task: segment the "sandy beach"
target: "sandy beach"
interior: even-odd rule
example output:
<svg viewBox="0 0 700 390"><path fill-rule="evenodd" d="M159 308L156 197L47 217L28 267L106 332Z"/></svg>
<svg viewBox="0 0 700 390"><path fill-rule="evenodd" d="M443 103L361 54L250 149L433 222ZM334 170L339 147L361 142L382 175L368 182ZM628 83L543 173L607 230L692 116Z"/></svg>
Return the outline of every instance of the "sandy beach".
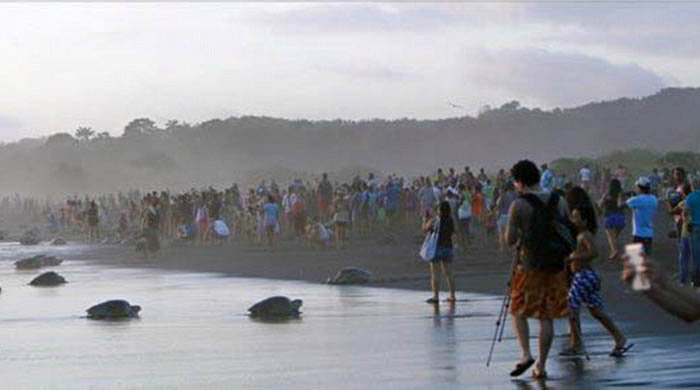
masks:
<svg viewBox="0 0 700 390"><path fill-rule="evenodd" d="M134 253L131 249L118 246L96 246L83 255L104 265L194 272L211 272L233 277L245 277L305 281L313 283L323 283L340 269L351 266L363 268L373 273L374 279L367 287L384 287L425 291L426 298L429 294L428 267L417 255L421 238L419 233L392 234L392 243L382 239L363 239L349 242L345 249L315 250L300 242L283 241L273 250L260 246L235 241L217 246L166 245L156 258L145 260ZM601 255L595 264L603 280L602 290L607 309L613 318L628 322L629 326L625 330L630 336L659 334L694 333L700 331L700 324L690 325L670 316L650 303L641 295L625 287L619 282L621 265L607 260L607 246L604 241L604 233L599 232L597 237ZM496 237L482 238L471 243L466 251L458 251L453 264L458 292L476 293L502 296L512 262L512 251L499 252ZM655 241L655 258L666 272L673 274L677 267L675 242L666 236L666 231L659 227ZM621 237L621 243L630 238L626 230ZM666 226L666 217L661 217L658 226Z"/></svg>
<svg viewBox="0 0 700 390"><path fill-rule="evenodd" d="M222 388L237 386L267 388L294 385L300 388L535 388L589 388L620 387L674 388L700 385L696 375L698 345L694 341L700 327L674 319L619 283L619 265L599 260L608 311L636 347L622 360L607 356L613 344L608 334L587 314L583 315L584 340L592 360L556 356L566 344L566 321L555 321L556 336L548 369L551 375L545 386L526 375L513 381L507 374L518 357L518 347L509 326L488 370L484 366L511 261L510 254L499 252L495 241L476 241L454 259L459 301L455 306L424 304L428 291L427 266L417 257L419 235L405 232L390 239L350 241L347 249L318 251L298 242L284 241L273 251L252 244L234 242L208 247L167 244L155 259L144 260L129 247L87 244L71 239L66 247L22 246L11 243L0 244L0 280L2 284L0 324L8 331L3 343L6 352L0 360L6 382L18 388ZM16 271L10 261L37 253L54 254L67 260L55 269L70 281L67 285L53 289L41 289L25 285L38 271ZM281 324L260 323L248 317L244 310L256 301L274 294L304 299L301 319ZM84 319L84 309L103 299L124 298L143 307L141 319L113 324ZM346 265L364 268L372 272L376 281L363 286L326 286L323 282ZM674 253L673 241L660 238L655 253ZM675 270L674 255L657 257L666 269ZM49 370L53 373L47 381L31 379ZM114 367L103 371L94 367Z"/></svg>

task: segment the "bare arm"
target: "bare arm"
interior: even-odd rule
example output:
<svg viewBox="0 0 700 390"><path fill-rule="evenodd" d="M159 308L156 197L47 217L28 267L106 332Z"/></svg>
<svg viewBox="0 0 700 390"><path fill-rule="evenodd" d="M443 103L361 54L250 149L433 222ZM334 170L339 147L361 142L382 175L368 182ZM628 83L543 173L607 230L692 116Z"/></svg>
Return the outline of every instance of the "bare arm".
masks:
<svg viewBox="0 0 700 390"><path fill-rule="evenodd" d="M568 262L576 262L587 265L598 256L598 252L596 247L592 240L590 234L586 234L577 240L578 244L581 249L576 251L569 257Z"/></svg>
<svg viewBox="0 0 700 390"><path fill-rule="evenodd" d="M691 287L681 285L670 279L665 275L657 271L657 268L653 262L645 260L646 269L644 272L651 282L651 288L645 292L645 295L657 305L672 315L687 322L693 322L700 319L700 295ZM634 276L634 267L625 260L622 279L624 283L629 284Z"/></svg>
<svg viewBox="0 0 700 390"><path fill-rule="evenodd" d="M430 219L424 223L423 228L424 232L427 233L432 232L434 224L433 225L433 220L432 218Z"/></svg>

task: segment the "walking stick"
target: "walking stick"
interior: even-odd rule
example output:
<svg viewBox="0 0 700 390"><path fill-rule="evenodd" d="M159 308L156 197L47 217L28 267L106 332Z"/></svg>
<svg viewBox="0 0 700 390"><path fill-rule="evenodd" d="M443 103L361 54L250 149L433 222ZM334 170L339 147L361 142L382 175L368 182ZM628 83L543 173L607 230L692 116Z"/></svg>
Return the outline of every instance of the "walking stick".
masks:
<svg viewBox="0 0 700 390"><path fill-rule="evenodd" d="M490 348L486 364L489 368L496 341L501 342L503 336L508 313L508 309L510 305L510 290L512 281L519 259L520 246L516 245L516 251L513 257L513 261L511 267L511 271L506 286L506 288L501 307L498 318L496 322L496 327Z"/></svg>

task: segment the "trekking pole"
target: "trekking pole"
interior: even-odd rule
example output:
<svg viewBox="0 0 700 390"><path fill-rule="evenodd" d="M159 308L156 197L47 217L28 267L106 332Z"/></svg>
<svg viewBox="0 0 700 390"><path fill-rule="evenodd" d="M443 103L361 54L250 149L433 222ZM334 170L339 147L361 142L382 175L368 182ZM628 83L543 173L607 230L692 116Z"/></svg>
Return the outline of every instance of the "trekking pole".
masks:
<svg viewBox="0 0 700 390"><path fill-rule="evenodd" d="M506 288L506 293L503 298L503 300L496 324L496 327L492 341L486 364L487 367L489 367L495 345L496 341L500 341L499 336L498 338L500 332L501 326L505 324L504 314L507 315L505 310L506 304L506 300L509 295L509 287L510 281L509 281Z"/></svg>
<svg viewBox="0 0 700 390"><path fill-rule="evenodd" d="M509 277L498 318L496 322L496 328L488 356L486 366L489 367L496 341L501 342L503 336L508 313L508 309L510 305L510 292L512 280L519 260L519 245L517 245L511 268L511 272Z"/></svg>

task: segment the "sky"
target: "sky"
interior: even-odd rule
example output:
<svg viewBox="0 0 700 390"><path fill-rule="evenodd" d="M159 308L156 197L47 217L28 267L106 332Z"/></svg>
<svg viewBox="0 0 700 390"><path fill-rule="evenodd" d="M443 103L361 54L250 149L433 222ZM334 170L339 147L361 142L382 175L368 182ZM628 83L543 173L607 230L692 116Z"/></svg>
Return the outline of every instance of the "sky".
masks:
<svg viewBox="0 0 700 390"><path fill-rule="evenodd" d="M700 3L539 3L533 2L417 3L60 3L0 4L0 142L72 131L83 125L118 136L131 118L148 117L161 124L171 119L195 123L217 118L245 115L262 115L297 119L441 118L477 114L484 105L498 106L515 99L525 106L547 109L580 105L593 101L650 95L665 87L700 86Z"/></svg>

